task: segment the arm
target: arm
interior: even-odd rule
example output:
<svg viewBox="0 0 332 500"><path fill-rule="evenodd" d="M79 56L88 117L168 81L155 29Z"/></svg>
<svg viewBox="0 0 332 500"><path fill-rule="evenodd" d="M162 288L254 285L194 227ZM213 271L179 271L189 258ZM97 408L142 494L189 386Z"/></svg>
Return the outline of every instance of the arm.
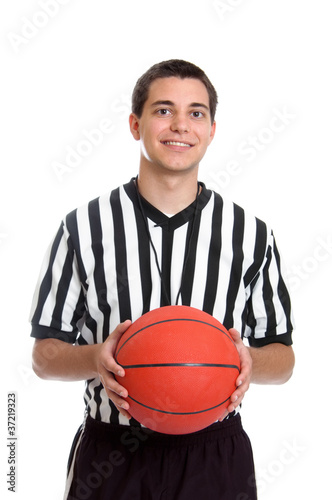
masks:
<svg viewBox="0 0 332 500"><path fill-rule="evenodd" d="M78 346L67 343L61 340L51 338L49 339L36 339L33 349L32 360L33 369L37 376L46 380L75 381L86 380L94 378L98 376L96 365L98 355L101 345L96 345Z"/></svg>
<svg viewBox="0 0 332 500"><path fill-rule="evenodd" d="M87 380L99 377L106 391L108 396L118 408L121 413L128 418L130 417L126 410L130 406L119 395L127 398L128 392L114 379L113 372L120 376L124 376L124 370L115 362L114 357L117 344L121 336L131 323L128 319L116 328L103 344L88 345L80 346L69 344L63 341L55 339L37 339L34 345L32 357L32 363L34 371L40 378L49 380L72 381Z"/></svg>
<svg viewBox="0 0 332 500"><path fill-rule="evenodd" d="M231 403L227 409L226 415L223 415L222 419L240 405L246 392L249 388L250 383L263 384L282 384L288 381L292 374L295 362L294 353L292 347L277 343L270 344L260 348L246 347L242 341L239 333L234 329L230 329L229 331L237 348L240 358L241 366L241 370L236 382L237 388L231 397Z"/></svg>
<svg viewBox="0 0 332 500"><path fill-rule="evenodd" d="M295 358L293 350L291 346L287 346L279 343L275 343L259 348L248 347L252 360L253 364L251 379L251 383L262 384L282 384L288 381L292 375L295 362Z"/></svg>

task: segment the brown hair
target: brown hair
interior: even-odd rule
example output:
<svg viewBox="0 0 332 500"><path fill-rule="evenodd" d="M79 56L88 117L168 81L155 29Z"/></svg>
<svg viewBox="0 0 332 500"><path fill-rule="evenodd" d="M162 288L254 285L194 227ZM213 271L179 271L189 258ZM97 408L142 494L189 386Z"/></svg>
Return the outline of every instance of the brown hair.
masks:
<svg viewBox="0 0 332 500"><path fill-rule="evenodd" d="M209 102L211 121L213 124L218 101L218 97L214 87L204 72L198 66L186 61L177 59L173 59L155 64L139 78L134 88L132 96L132 112L139 118L141 117L144 105L148 98L148 95L151 83L155 80L159 78L177 77L182 79L187 78L199 79L205 86L209 96Z"/></svg>

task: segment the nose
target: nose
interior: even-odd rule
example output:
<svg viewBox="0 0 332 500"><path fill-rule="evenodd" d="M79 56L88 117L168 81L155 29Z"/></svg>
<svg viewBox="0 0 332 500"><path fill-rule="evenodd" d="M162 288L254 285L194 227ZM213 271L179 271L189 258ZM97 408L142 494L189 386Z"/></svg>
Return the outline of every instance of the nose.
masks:
<svg viewBox="0 0 332 500"><path fill-rule="evenodd" d="M181 134L190 132L190 124L188 115L183 113L177 113L174 117L171 124L171 129L173 132L177 132Z"/></svg>

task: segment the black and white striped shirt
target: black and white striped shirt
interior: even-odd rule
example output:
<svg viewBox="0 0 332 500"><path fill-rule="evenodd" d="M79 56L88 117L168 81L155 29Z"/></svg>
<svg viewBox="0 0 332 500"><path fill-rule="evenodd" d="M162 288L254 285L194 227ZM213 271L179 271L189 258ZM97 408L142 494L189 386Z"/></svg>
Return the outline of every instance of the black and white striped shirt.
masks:
<svg viewBox="0 0 332 500"><path fill-rule="evenodd" d="M246 213L242 208L211 191L201 184L202 190L196 201L178 214L168 217L143 199L139 201L134 179L128 183L98 198L68 214L62 223L46 255L36 289L31 312L32 336L39 339L54 338L80 345L102 343L119 323L127 319L134 321L144 313L168 303L175 304L179 292L179 303L203 310L217 318L227 329L234 327L246 337L250 345L258 347L274 342L291 345L292 324L290 298L282 275L280 258L272 231L260 220ZM121 416L107 396L98 378L86 382L85 398L88 415L104 422L128 424L127 419ZM158 269L157 262L163 275L163 287Z"/></svg>

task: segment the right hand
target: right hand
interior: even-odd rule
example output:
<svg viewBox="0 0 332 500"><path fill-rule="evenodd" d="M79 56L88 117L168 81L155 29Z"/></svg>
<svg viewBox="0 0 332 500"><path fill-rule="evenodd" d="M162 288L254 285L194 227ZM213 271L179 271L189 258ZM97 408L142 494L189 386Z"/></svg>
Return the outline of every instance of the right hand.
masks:
<svg viewBox="0 0 332 500"><path fill-rule="evenodd" d="M125 374L124 369L116 363L114 357L119 339L131 324L131 320L126 320L125 322L120 323L101 346L99 352L97 360L97 371L102 384L108 396L116 406L122 415L129 419L132 417L128 412L129 408L129 403L122 398L128 398L128 391L118 383L114 376L114 374L118 377L123 377Z"/></svg>

